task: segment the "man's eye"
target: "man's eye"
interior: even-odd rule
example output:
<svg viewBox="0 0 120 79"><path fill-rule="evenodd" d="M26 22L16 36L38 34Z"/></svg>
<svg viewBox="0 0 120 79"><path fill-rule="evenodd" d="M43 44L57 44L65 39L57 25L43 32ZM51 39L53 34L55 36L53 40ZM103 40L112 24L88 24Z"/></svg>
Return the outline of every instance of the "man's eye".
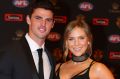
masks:
<svg viewBox="0 0 120 79"><path fill-rule="evenodd" d="M48 22L53 22L53 19L47 19Z"/></svg>
<svg viewBox="0 0 120 79"><path fill-rule="evenodd" d="M34 17L39 20L43 18L40 17L36 17L38 16Z"/></svg>

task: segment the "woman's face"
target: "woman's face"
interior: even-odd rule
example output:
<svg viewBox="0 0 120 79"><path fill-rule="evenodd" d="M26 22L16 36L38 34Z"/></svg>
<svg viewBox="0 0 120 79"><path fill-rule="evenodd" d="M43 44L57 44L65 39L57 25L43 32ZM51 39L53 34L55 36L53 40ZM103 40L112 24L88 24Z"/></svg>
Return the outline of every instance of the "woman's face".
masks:
<svg viewBox="0 0 120 79"><path fill-rule="evenodd" d="M66 44L68 48L71 52L73 54L76 56L81 56L84 52L85 54L85 52L87 49L89 43L88 38L83 28L75 27L71 32L68 37L67 42L66 40Z"/></svg>

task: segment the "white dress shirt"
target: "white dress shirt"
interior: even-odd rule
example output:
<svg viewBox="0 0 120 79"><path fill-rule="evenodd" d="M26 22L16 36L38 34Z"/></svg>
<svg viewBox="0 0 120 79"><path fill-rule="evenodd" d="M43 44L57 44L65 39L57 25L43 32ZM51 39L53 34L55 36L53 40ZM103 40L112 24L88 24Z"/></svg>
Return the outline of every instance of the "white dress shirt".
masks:
<svg viewBox="0 0 120 79"><path fill-rule="evenodd" d="M49 79L51 70L51 67L50 62L46 53L44 49L44 43L41 47L33 40L32 40L28 34L28 32L25 36L26 39L30 47L30 51L31 50L34 61L37 71L39 72L38 69L39 71L38 67L39 69L38 65L39 59L37 49L42 48L43 48L43 55L42 53L43 63L44 75L44 79Z"/></svg>

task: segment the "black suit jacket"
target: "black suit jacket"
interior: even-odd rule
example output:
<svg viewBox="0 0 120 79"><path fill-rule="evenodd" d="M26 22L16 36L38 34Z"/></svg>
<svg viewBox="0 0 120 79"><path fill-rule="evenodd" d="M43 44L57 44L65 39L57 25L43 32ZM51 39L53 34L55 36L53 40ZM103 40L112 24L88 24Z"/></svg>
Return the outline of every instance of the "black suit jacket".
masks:
<svg viewBox="0 0 120 79"><path fill-rule="evenodd" d="M23 38L19 41L15 41L9 45L1 49L0 54L0 79L40 79L37 72L34 62L31 51L30 50L29 46L25 38ZM48 57L49 58L52 70L51 72L50 79L55 79L54 66L53 59L49 52L48 53L47 49L45 49L47 53Z"/></svg>

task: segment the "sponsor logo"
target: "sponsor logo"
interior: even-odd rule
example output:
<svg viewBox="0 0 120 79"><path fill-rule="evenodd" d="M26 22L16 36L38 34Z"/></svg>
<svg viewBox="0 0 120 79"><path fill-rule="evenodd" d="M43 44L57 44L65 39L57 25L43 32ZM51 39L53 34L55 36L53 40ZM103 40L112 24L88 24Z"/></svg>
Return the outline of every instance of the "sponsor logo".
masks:
<svg viewBox="0 0 120 79"><path fill-rule="evenodd" d="M120 13L120 7L119 3L115 2L113 2L111 6L112 8L108 11L111 13Z"/></svg>
<svg viewBox="0 0 120 79"><path fill-rule="evenodd" d="M13 5L19 8L24 8L28 6L29 4L28 0L13 0Z"/></svg>
<svg viewBox="0 0 120 79"><path fill-rule="evenodd" d="M19 29L17 31L16 29L15 35L17 35L13 37L12 40L20 40L25 33L23 30Z"/></svg>
<svg viewBox="0 0 120 79"><path fill-rule="evenodd" d="M19 21L23 21L23 14L8 14L8 13L4 15L4 20L7 21L16 21L14 22Z"/></svg>
<svg viewBox="0 0 120 79"><path fill-rule="evenodd" d="M98 61L102 60L104 53L102 50L98 49L97 49L95 50L94 51L93 56L96 61Z"/></svg>
<svg viewBox="0 0 120 79"><path fill-rule="evenodd" d="M59 41L61 39L61 35L59 33L55 32L50 32L47 38L49 40L53 42Z"/></svg>
<svg viewBox="0 0 120 79"><path fill-rule="evenodd" d="M79 6L80 10L85 11L89 11L93 9L93 4L88 2L83 2L79 4Z"/></svg>
<svg viewBox="0 0 120 79"><path fill-rule="evenodd" d="M55 22L58 23L66 23L67 21L67 17L65 16L55 16L54 19L55 17Z"/></svg>
<svg viewBox="0 0 120 79"><path fill-rule="evenodd" d="M93 18L92 23L93 21L93 25L97 25L108 26L109 24L109 19L105 18Z"/></svg>
<svg viewBox="0 0 120 79"><path fill-rule="evenodd" d="M115 43L120 43L120 35L113 35L109 36L108 40L110 41L108 42Z"/></svg>
<svg viewBox="0 0 120 79"><path fill-rule="evenodd" d="M110 52L109 54L109 58L112 59L120 59L120 52Z"/></svg>

